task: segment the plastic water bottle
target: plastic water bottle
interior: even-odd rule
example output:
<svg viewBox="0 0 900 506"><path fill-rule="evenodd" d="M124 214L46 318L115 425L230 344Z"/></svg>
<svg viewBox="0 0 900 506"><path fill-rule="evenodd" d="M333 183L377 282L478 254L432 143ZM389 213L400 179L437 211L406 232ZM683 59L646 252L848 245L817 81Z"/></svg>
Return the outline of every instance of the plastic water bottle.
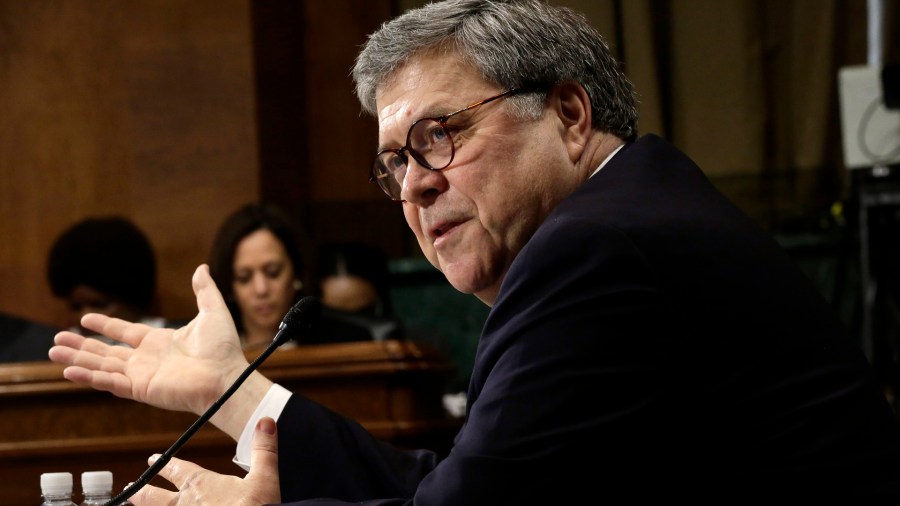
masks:
<svg viewBox="0 0 900 506"><path fill-rule="evenodd" d="M113 477L111 471L88 471L81 474L81 482L84 499L80 506L101 506L107 503L112 497Z"/></svg>
<svg viewBox="0 0 900 506"><path fill-rule="evenodd" d="M41 490L44 501L41 506L76 506L72 500L73 486L73 475L69 472L57 472L55 473L43 473L41 476Z"/></svg>

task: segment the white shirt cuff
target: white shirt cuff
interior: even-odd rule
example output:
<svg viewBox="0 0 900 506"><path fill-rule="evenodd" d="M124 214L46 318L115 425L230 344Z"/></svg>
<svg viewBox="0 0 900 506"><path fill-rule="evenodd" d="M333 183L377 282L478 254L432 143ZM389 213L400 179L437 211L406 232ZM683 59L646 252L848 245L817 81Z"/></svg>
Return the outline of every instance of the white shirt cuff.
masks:
<svg viewBox="0 0 900 506"><path fill-rule="evenodd" d="M233 462L242 468L246 471L250 470L251 455L252 443L256 425L259 419L266 416L270 417L277 421L292 393L280 385L274 384L261 401L245 426L238 441L236 452Z"/></svg>

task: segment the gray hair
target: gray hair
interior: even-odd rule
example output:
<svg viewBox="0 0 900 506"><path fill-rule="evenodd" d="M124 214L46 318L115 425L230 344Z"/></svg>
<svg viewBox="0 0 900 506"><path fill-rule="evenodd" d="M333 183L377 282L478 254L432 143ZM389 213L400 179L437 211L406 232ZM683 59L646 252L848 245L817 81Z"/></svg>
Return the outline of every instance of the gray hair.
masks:
<svg viewBox="0 0 900 506"><path fill-rule="evenodd" d="M376 116L376 92L391 79L395 71L417 55L430 50L453 51L479 71L485 79L507 89L517 88L545 92L520 95L509 99L520 115L536 118L542 114L544 93L557 83L574 80L584 87L591 100L592 127L614 134L625 140L633 140L637 134L637 106L632 84L621 70L604 37L592 27L584 16L568 8L548 5L544 0L445 0L412 10L386 23L371 35L356 60L352 75L356 85L356 94L364 110Z"/></svg>

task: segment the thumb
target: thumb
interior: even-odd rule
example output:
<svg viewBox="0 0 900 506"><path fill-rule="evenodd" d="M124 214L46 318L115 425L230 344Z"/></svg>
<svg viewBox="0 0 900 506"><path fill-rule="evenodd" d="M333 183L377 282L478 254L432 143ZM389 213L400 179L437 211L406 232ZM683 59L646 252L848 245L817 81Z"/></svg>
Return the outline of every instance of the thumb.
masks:
<svg viewBox="0 0 900 506"><path fill-rule="evenodd" d="M259 480L273 486L276 491L280 489L278 465L278 450L277 427L276 422L270 417L263 417L257 422L251 452L250 470L247 477L255 481Z"/></svg>
<svg viewBox="0 0 900 506"><path fill-rule="evenodd" d="M227 310L227 306L221 293L210 274L209 266L205 264L201 264L195 270L192 280L192 287L196 297L198 309L202 312L216 310Z"/></svg>

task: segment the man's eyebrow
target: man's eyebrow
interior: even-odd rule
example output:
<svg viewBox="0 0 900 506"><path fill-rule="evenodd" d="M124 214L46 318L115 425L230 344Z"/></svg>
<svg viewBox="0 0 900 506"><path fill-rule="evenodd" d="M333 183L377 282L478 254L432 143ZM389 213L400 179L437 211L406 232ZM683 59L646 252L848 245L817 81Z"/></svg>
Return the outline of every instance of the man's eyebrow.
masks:
<svg viewBox="0 0 900 506"><path fill-rule="evenodd" d="M444 105L435 104L424 110L412 121L407 124L404 130L404 136L401 142L405 143L406 139L406 135L413 124L422 119L433 118L438 118L444 115L458 110L459 109L449 109ZM379 143L376 148L376 152L380 152L386 149L397 149L403 145L393 146L393 143L385 144Z"/></svg>
<svg viewBox="0 0 900 506"><path fill-rule="evenodd" d="M429 118L437 118L458 109L448 108L446 104L434 104L428 108L421 111L420 115L416 121L420 119Z"/></svg>

